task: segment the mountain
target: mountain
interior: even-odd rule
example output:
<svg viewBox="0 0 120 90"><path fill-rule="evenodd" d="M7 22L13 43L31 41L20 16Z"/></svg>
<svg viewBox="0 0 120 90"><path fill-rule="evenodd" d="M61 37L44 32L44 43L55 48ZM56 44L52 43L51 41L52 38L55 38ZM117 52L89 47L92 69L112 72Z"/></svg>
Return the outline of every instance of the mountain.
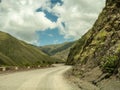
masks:
<svg viewBox="0 0 120 90"><path fill-rule="evenodd" d="M53 45L41 46L40 49L44 52L53 57L64 60L64 61L67 60L68 54L70 50L70 49L74 44L76 42L65 42L65 43Z"/></svg>
<svg viewBox="0 0 120 90"><path fill-rule="evenodd" d="M32 65L46 64L50 63L59 62L53 58L52 58L44 53L40 50L39 49L38 47L31 45L19 40L8 34L0 31L0 66L15 66L13 65L20 66L25 66L30 65L34 66Z"/></svg>
<svg viewBox="0 0 120 90"><path fill-rule="evenodd" d="M91 29L80 39L78 41L76 44L70 51L66 64L69 64L74 65L72 72L75 76L81 77L81 78L91 82L98 86L100 85L98 84L102 84L101 90L120 90L120 84L117 83L118 77L119 79L120 77L120 0L106 0L106 5L102 12L100 14L97 20ZM114 75L117 79L113 79L113 77ZM103 81L105 83L99 83ZM108 80L111 79L111 81ZM111 86L111 89L110 88Z"/></svg>

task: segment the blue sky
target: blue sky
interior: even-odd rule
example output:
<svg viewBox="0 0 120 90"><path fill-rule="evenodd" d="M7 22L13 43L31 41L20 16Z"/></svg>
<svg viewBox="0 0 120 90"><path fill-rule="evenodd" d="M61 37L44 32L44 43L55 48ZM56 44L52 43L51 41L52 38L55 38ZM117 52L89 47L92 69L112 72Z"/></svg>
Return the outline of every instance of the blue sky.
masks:
<svg viewBox="0 0 120 90"><path fill-rule="evenodd" d="M60 3L58 4L63 5L64 2L61 0L50 0L51 2L51 8L53 8L56 4Z"/></svg>
<svg viewBox="0 0 120 90"><path fill-rule="evenodd" d="M45 13L45 17L52 21L53 22L57 22L57 19L60 18L53 13L48 11L41 8L39 8L35 11L38 12L44 12Z"/></svg>
<svg viewBox="0 0 120 90"><path fill-rule="evenodd" d="M52 44L57 44L61 43L75 40L79 39L83 35L91 28L98 17L99 14L102 10L105 5L105 0L74 0L28 0L2 0L2 2L0 4L0 31L6 32L19 39L31 44L38 45L36 46ZM92 4L95 3L94 5Z"/></svg>
<svg viewBox="0 0 120 90"><path fill-rule="evenodd" d="M36 33L38 35L39 41L38 40L39 44L39 45L43 46L46 45L55 44L59 44L64 42L73 41L73 39L72 38L68 39L65 39L63 34L62 36L60 33L60 31L58 27L51 29L49 28L44 31L40 31L39 29ZM45 17L50 20L52 21L50 22L57 22L57 21L59 17L52 12L50 12L47 10L42 8L38 8L37 10L36 8L36 12L44 12L45 13ZM50 0L51 2L51 8L53 8L56 4L60 4L61 7L63 4L64 3L60 0ZM65 22L61 22L61 24L65 29Z"/></svg>
<svg viewBox="0 0 120 90"><path fill-rule="evenodd" d="M55 29L48 29L44 31L38 31L36 32L39 37L39 43L41 46L46 45L54 44L58 44L68 41L66 42L71 41L73 40L71 39L65 39L63 35L61 35L58 28L53 28Z"/></svg>

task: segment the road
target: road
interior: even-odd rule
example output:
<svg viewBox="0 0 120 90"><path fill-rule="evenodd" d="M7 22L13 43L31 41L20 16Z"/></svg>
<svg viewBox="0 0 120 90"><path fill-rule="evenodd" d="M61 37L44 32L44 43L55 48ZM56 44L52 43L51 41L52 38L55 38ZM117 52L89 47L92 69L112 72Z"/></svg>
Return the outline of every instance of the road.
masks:
<svg viewBox="0 0 120 90"><path fill-rule="evenodd" d="M27 71L12 73L6 75L2 74L0 76L0 90L77 90L76 87L75 87L68 82L64 77L63 75L64 73L65 72L71 68L72 67L68 66L60 65L60 66L49 68L43 69L39 69L35 70Z"/></svg>

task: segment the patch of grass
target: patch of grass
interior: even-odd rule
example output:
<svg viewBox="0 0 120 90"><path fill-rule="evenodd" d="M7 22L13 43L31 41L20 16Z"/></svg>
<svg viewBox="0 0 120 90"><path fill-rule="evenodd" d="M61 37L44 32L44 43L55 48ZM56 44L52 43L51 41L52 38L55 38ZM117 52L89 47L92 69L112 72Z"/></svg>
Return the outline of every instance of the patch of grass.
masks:
<svg viewBox="0 0 120 90"><path fill-rule="evenodd" d="M117 65L117 61L119 60L118 56L113 55L109 56L103 57L101 64L101 67L104 72L113 73L113 72L115 69Z"/></svg>

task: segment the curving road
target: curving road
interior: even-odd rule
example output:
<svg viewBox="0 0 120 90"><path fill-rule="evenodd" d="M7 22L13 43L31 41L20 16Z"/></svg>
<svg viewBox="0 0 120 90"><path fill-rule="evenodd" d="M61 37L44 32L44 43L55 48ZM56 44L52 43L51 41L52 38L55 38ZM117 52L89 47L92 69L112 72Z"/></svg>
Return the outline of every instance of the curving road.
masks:
<svg viewBox="0 0 120 90"><path fill-rule="evenodd" d="M51 68L41 69L28 71L20 72L13 73L5 75L4 74L2 75L1 73L0 78L0 90L77 90L74 86L67 82L65 78L63 76L64 72L65 72L71 68L72 67L68 66L61 65L56 67Z"/></svg>

